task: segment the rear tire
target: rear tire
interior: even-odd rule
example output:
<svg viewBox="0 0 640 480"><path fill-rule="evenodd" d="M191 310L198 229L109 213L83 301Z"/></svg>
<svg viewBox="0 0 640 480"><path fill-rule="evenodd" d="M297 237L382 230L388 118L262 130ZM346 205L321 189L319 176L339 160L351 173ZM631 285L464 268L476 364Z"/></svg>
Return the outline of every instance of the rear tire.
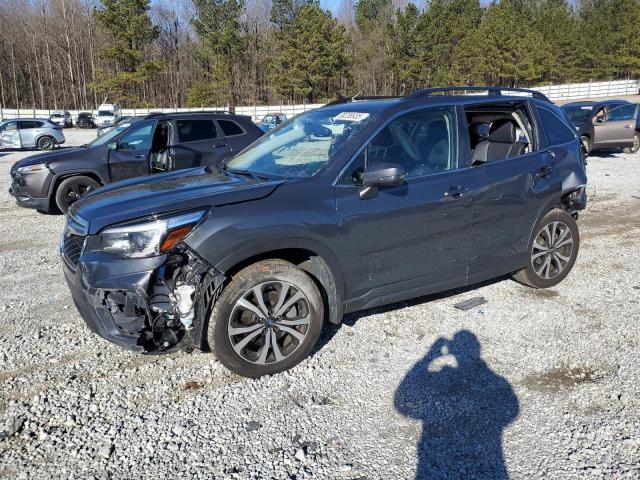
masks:
<svg viewBox="0 0 640 480"><path fill-rule="evenodd" d="M513 279L522 284L535 288L550 288L560 283L570 272L576 260L579 249L579 232L575 219L565 211L558 209L553 209L542 218L536 226L534 235L529 244L528 253L529 258L527 267L513 274Z"/></svg>
<svg viewBox="0 0 640 480"><path fill-rule="evenodd" d="M638 153L639 150L640 152L640 132L636 131L634 135L634 144L630 147L623 148L625 153L633 154Z"/></svg>
<svg viewBox="0 0 640 480"><path fill-rule="evenodd" d="M92 178L87 176L75 176L66 179L57 187L55 198L59 210L66 214L70 206L82 196L100 187L100 184Z"/></svg>
<svg viewBox="0 0 640 480"><path fill-rule="evenodd" d="M273 259L258 262L243 269L233 277L216 302L211 313L207 330L208 346L226 368L240 375L253 378L278 373L294 367L311 353L321 333L324 319L324 306L321 295L312 278L297 266L283 260Z"/></svg>
<svg viewBox="0 0 640 480"><path fill-rule="evenodd" d="M56 144L56 143L55 139L49 136L44 136L40 138L39 137L37 144L38 149L41 150L51 150L55 148Z"/></svg>

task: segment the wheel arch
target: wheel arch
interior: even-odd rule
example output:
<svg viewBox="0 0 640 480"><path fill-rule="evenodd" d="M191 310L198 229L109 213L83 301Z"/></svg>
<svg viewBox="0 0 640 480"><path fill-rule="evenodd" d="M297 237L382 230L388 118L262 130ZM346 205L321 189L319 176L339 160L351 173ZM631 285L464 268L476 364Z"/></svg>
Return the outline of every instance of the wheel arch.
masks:
<svg viewBox="0 0 640 480"><path fill-rule="evenodd" d="M344 311L344 290L343 279L338 262L332 252L321 244L312 240L300 241L302 239L285 239L272 242L262 242L258 245L250 245L236 250L234 254L227 257L214 266L230 278L244 267L262 260L275 258L291 262L309 274L313 279L320 290L325 304L325 314L330 322L336 324L341 322Z"/></svg>

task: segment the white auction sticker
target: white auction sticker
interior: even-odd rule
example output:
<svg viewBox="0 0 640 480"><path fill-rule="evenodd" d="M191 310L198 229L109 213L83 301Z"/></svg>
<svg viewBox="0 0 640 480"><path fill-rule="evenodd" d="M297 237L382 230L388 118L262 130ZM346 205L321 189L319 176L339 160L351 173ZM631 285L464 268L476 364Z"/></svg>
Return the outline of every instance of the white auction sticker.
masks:
<svg viewBox="0 0 640 480"><path fill-rule="evenodd" d="M340 121L338 120L346 121L359 122L364 120L369 117L369 113L359 112L342 112L334 118L334 121Z"/></svg>

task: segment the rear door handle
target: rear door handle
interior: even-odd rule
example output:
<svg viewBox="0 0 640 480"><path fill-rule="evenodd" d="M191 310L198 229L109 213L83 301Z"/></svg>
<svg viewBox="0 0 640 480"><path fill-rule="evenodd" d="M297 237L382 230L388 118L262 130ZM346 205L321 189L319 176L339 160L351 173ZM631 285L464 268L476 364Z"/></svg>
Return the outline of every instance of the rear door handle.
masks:
<svg viewBox="0 0 640 480"><path fill-rule="evenodd" d="M227 147L227 144L215 144L214 143L213 148L220 148Z"/></svg>
<svg viewBox="0 0 640 480"><path fill-rule="evenodd" d="M144 154L138 154L133 157L137 159L142 159L146 157L146 155Z"/></svg>
<svg viewBox="0 0 640 480"><path fill-rule="evenodd" d="M624 128L626 129L630 129L633 127L630 125L625 125Z"/></svg>

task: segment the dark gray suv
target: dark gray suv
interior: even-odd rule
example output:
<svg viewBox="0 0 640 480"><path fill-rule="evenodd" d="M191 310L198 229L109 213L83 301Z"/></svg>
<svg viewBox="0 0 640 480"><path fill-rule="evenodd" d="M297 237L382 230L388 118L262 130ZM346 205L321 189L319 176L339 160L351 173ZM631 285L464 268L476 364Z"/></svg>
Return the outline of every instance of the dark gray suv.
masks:
<svg viewBox="0 0 640 480"><path fill-rule="evenodd" d="M271 131L218 169L194 168L108 186L83 198L71 207L61 244L64 273L79 312L93 331L116 344L140 352L170 351L176 348L213 350L224 365L242 375L254 377L288 370L311 353L325 322L340 323L344 314L510 274L518 281L537 289L557 285L571 270L579 250L578 212L585 207L586 176L578 138L560 110L540 93L525 91L530 96L510 95L502 88L466 88L461 96L456 89L426 89L403 98L342 100L300 115Z"/></svg>
<svg viewBox="0 0 640 480"><path fill-rule="evenodd" d="M261 136L262 132L247 116L204 112L200 113L178 113L156 114L135 118L119 123L106 133L86 145L28 157L15 163L11 169L12 183L10 192L21 207L35 208L44 213L66 212L71 204L87 193L109 183L136 177L201 166L217 166Z"/></svg>

